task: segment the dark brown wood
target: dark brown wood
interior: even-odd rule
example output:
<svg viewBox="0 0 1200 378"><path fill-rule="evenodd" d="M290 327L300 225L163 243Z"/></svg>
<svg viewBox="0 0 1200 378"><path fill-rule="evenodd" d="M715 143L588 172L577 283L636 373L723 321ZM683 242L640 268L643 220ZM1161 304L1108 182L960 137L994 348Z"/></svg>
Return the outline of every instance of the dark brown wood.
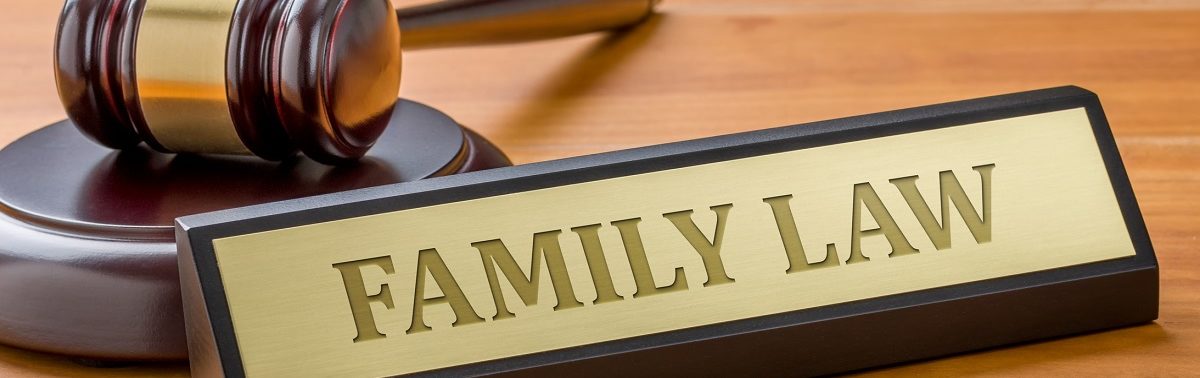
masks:
<svg viewBox="0 0 1200 378"><path fill-rule="evenodd" d="M948 1L940 0L664 0L661 21L612 39L585 37L505 48L465 49L407 54L403 95L431 103L500 144L514 161L530 163L762 128L768 126L839 117L1070 82L1080 84L1101 94L1162 266L1161 320L1135 327L930 360L870 372L863 377L928 376L1187 376L1196 374L1195 356L1200 356L1200 253L1195 253L1200 231L1200 126L1200 88L1200 2L1171 0ZM49 62L54 26L62 1L8 1L0 18L0 39L6 59L0 59L0 115L0 144L6 144L62 116ZM90 369L53 356L0 346L0 376L8 378L101 377L188 377L186 365ZM428 3L432 0L394 0L397 7Z"/></svg>
<svg viewBox="0 0 1200 378"><path fill-rule="evenodd" d="M509 165L508 159L493 145L436 110L417 103L401 100L379 147L354 165L333 167L296 156L279 164L251 157L176 156L158 153L144 147L115 152L86 140L69 121L60 122L33 133L0 150L0 287L8 288L0 293L0 343L43 351L97 359L150 360L175 360L187 358L175 254L174 219L184 215L395 183Z"/></svg>
<svg viewBox="0 0 1200 378"><path fill-rule="evenodd" d="M277 1L246 0L239 3L232 18L226 59L227 95L234 124L244 144L256 155L269 160L279 160L295 154L297 150L290 141L274 110L276 93L270 81L271 65L279 63L269 59L275 30L284 10Z"/></svg>
<svg viewBox="0 0 1200 378"><path fill-rule="evenodd" d="M327 0L292 0L287 13L279 21L279 27L275 29L271 77L274 93L274 106L283 127L296 147L313 159L330 164L339 164L358 159L372 146L385 127L392 107L388 104L400 87L400 32L390 0L342 1L335 7Z"/></svg>
<svg viewBox="0 0 1200 378"><path fill-rule="evenodd" d="M116 70L115 83L120 86L120 99L123 103L127 113L124 118L145 144L156 151L169 152L155 137L150 131L142 109L136 79L136 40L146 0L111 0L124 3L121 16L122 22L113 28L118 35L114 37L116 41L116 45L108 47L116 57L115 63L112 67Z"/></svg>
<svg viewBox="0 0 1200 378"><path fill-rule="evenodd" d="M56 82L61 101L68 115L83 132L98 143L111 148L129 148L140 143L141 139L129 121L121 92L123 86L114 75L115 52L119 49L119 45L122 21L125 17L120 0L66 0L60 18L56 38L54 66Z"/></svg>
<svg viewBox="0 0 1200 378"><path fill-rule="evenodd" d="M396 11L404 38L403 45L406 50L438 47L518 42L547 39L600 31L619 29L635 25L651 17L658 0L444 0L400 9Z"/></svg>
<svg viewBox="0 0 1200 378"><path fill-rule="evenodd" d="M238 3L231 25L226 69L230 111L239 136L253 154L271 160L282 160L301 150L314 159L328 164L353 162L368 151L388 125L399 82L399 29L390 0L351 1L303 0L280 1L244 0ZM143 117L138 98L134 50L143 0L68 0L59 21L55 60L60 96L70 119L87 135L106 147L119 149L132 148L143 142L155 150L171 152L155 140ZM285 16L285 9L295 10Z"/></svg>
<svg viewBox="0 0 1200 378"><path fill-rule="evenodd" d="M372 147L387 125L400 81L400 29L391 0L240 0L233 12L226 55L226 88L230 113L239 138L252 154L270 160L284 160L298 150L313 159L328 164L344 164L360 158ZM132 148L143 142L157 151L172 152L156 141L143 116L138 94L135 50L140 17L146 0L68 0L60 17L55 61L60 96L69 117L84 133L101 144L116 149ZM449 36L441 40L474 42L481 33L508 41L561 36L624 26L642 20L652 8L651 0L577 0L566 2L539 0L451 2L440 8L424 7L398 15L410 18L416 40L428 40L435 35ZM554 22L528 26L520 20L543 17ZM467 34L438 32L439 28L459 29Z"/></svg>

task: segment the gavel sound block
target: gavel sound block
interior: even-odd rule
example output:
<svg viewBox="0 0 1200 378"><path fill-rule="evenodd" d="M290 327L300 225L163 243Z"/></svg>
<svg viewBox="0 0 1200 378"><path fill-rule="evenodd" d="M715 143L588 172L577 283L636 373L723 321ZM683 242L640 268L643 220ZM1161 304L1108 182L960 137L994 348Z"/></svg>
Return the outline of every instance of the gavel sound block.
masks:
<svg viewBox="0 0 1200 378"><path fill-rule="evenodd" d="M0 151L0 343L95 359L163 360L187 358L176 263L174 218L192 214L510 165L508 159L490 143L431 107L395 98L401 77L400 49L534 40L618 28L634 24L650 16L656 0L453 0L396 10L388 0L67 0L61 16L55 52L55 68L60 97L70 119L28 135ZM202 153L206 155L163 155L156 152Z"/></svg>
<svg viewBox="0 0 1200 378"><path fill-rule="evenodd" d="M116 151L97 145L80 134L68 120L57 123L25 136L0 151L0 343L31 349L97 359L170 360L188 357L177 271L174 219L185 215L511 165L506 157L492 144L435 109L403 99L396 106L387 129L374 149L357 163L349 166L327 166L302 157L274 163L253 157L166 155L144 148Z"/></svg>

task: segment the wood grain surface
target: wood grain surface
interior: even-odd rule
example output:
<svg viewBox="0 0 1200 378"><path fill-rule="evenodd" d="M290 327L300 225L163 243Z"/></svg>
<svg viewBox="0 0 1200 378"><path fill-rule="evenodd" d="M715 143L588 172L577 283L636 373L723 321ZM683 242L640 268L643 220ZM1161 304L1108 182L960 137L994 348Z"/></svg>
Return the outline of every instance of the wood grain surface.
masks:
<svg viewBox="0 0 1200 378"><path fill-rule="evenodd" d="M406 53L401 95L436 106L499 144L518 164L1066 84L1080 85L1100 94L1162 265L1161 319L1146 325L1003 348L867 371L865 375L963 375L1192 376L1200 373L1200 256L1195 249L1200 232L1200 65L1200 0L1059 0L1055 1L925 0L665 0L660 15L644 25L621 34L588 36L519 45ZM61 2L38 0L8 0L0 18L0 146L64 116L55 93L51 63L54 29ZM56 356L0 347L0 376L185 376L184 365L90 367ZM397 0L397 6L423 2Z"/></svg>

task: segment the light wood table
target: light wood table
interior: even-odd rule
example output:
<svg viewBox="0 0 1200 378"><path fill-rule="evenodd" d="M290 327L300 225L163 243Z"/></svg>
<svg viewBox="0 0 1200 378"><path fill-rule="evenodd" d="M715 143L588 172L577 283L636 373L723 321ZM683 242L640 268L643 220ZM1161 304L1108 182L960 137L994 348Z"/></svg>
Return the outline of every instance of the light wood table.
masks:
<svg viewBox="0 0 1200 378"><path fill-rule="evenodd" d="M665 0L660 17L624 35L580 37L521 45L406 53L402 96L433 104L498 143L518 164L1066 84L1080 85L1101 95L1161 263L1161 319L1146 325L986 351L870 371L864 374L959 375L1200 375L1200 257L1195 247L1200 236L1200 31L1200 2L1179 0L1062 0L1052 1L930 0L910 1L876 0ZM60 3L40 0L8 0L0 22L0 145L64 116L54 91L51 62L54 29ZM0 347L0 376L186 376L182 365L96 369L81 366L58 357Z"/></svg>

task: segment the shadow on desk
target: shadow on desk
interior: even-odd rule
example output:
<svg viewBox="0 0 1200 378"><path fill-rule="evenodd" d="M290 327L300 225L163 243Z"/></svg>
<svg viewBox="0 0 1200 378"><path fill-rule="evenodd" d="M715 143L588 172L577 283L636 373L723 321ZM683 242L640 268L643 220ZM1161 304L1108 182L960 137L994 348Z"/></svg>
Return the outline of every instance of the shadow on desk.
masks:
<svg viewBox="0 0 1200 378"><path fill-rule="evenodd" d="M914 376L1013 375L1026 374L1042 366L1086 358L1102 358L1106 355L1136 354L1137 349L1147 349L1171 342L1172 336L1157 322L1142 325L1061 337L988 349L922 361L885 366L860 372L854 375L859 377L892 376ZM1139 366L1130 366L1130 370L1140 370ZM1114 371L1112 375L1121 375Z"/></svg>

